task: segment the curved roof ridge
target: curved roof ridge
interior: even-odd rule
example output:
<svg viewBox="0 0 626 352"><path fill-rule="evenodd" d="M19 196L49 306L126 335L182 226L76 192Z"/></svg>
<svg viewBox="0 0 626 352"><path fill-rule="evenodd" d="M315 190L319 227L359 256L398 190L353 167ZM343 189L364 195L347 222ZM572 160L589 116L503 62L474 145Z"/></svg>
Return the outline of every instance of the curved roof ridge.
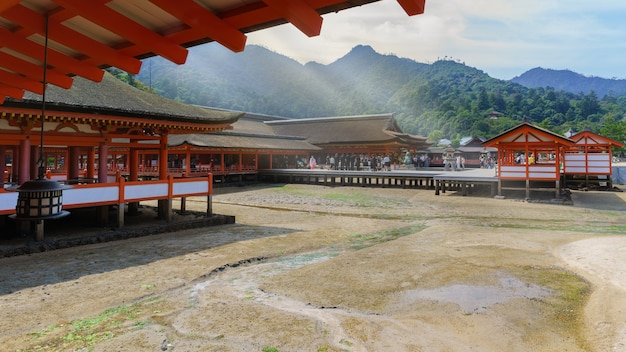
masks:
<svg viewBox="0 0 626 352"><path fill-rule="evenodd" d="M349 116L322 117L308 118L295 119L291 119L276 121L265 121L265 123L274 125L275 124L293 124L302 123L325 122L334 121L351 120L382 119L389 119L393 118L394 113L383 113L381 114L353 115Z"/></svg>

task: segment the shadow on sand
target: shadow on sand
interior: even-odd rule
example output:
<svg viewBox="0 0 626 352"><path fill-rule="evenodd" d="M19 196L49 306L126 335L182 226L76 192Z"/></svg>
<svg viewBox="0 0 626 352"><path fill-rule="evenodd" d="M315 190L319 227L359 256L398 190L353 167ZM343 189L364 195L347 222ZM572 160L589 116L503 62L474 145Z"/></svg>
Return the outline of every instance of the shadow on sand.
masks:
<svg viewBox="0 0 626 352"><path fill-rule="evenodd" d="M626 212L626 202L622 192L606 191L573 191L571 196L575 207L597 210L622 211Z"/></svg>
<svg viewBox="0 0 626 352"><path fill-rule="evenodd" d="M0 258L0 266L5 267L0 273L0 296L28 288L75 280L81 277L145 265L170 258L182 256L203 256L202 251L234 243L287 234L298 230L282 228L233 224L231 225L195 228L184 231L169 232L135 237L120 241L100 242L61 251L48 251L8 258ZM229 263L225 266L234 266L242 263ZM248 260L261 260L265 258L248 258ZM50 261L54 261L54 269L50 268Z"/></svg>

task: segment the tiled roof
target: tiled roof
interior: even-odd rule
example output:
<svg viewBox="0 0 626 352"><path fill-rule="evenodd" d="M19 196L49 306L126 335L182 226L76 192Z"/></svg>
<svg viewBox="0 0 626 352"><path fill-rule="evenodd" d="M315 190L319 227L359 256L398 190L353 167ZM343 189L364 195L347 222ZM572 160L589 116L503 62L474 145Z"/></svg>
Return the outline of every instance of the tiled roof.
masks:
<svg viewBox="0 0 626 352"><path fill-rule="evenodd" d="M182 103L137 89L123 82L107 73L99 84L80 77L75 77L72 89L65 89L50 85L46 91L46 109L57 111L71 111L92 114L148 118L156 120L183 121L188 122L217 123L222 124L235 122L244 113L229 111L203 108ZM15 107L40 107L42 96L27 91L22 100L6 99L3 105Z"/></svg>
<svg viewBox="0 0 626 352"><path fill-rule="evenodd" d="M273 136L251 135L228 133L221 132L219 133L195 134L190 134L168 135L168 142L169 146L173 147L187 144L199 147L228 148L251 149L303 150L304 151L313 151L322 149L309 143L304 138L298 138L279 136Z"/></svg>
<svg viewBox="0 0 626 352"><path fill-rule="evenodd" d="M377 115L366 115L339 117L331 117L267 121L266 124L270 125L276 133L281 135L302 136L307 137L309 142L316 145L326 144L367 143L380 143L398 141L411 144L430 145L426 141L426 137L417 136L404 133L398 127L392 114L379 114Z"/></svg>

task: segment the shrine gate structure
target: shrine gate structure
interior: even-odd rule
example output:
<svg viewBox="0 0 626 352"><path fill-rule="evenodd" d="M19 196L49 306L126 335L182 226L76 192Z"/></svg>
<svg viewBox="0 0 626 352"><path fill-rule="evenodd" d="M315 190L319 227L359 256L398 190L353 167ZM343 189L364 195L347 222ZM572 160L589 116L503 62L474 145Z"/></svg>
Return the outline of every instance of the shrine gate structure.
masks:
<svg viewBox="0 0 626 352"><path fill-rule="evenodd" d="M612 187L612 147L622 147L624 144L620 142L598 135L588 131L584 131L573 135L569 138L576 144L566 151L564 155L563 170L566 184L570 183L574 185L581 182L587 188L590 183L597 184L599 188L604 183L610 190Z"/></svg>
<svg viewBox="0 0 626 352"><path fill-rule="evenodd" d="M2 138L0 155L11 154L10 171L3 161L0 176L6 174L21 185L38 173L50 159L54 168L67 166L68 179L80 178L81 149L88 150L83 177L107 184L108 148L128 148L130 180L143 164L137 151L149 145L158 146L159 181L167 179L167 138L169 134L187 132L191 133L216 132L227 128L236 119L199 111L195 108L173 104L174 112L159 113L120 105L102 106L99 93L93 91L95 106L69 100L50 102L49 113L45 112L47 89L53 86L67 90L82 79L98 82L108 81L102 68L116 67L132 75L140 72L142 58L161 56L177 64L185 63L189 47L210 42L217 42L235 52L244 51L247 33L289 23L308 36L319 35L323 20L322 15L348 9L379 0L351 1L344 0L302 1L254 0L246 1L186 0L175 1L153 0L117 1L50 0L5 0L0 3L0 132ZM424 13L425 0L396 0L409 16ZM15 204L17 194L6 194L3 188L0 192L0 215L12 212L7 204ZM171 202L171 196L181 187L171 184L152 187L160 190L160 202ZM150 195L137 191L137 199L151 199ZM97 178L93 167L97 153L98 157ZM43 96L38 101L25 92ZM38 142L41 150L41 159L34 147ZM62 156L64 147L68 148L68 156ZM152 104L143 102L144 109ZM41 164L35 168L33 160Z"/></svg>
<svg viewBox="0 0 626 352"><path fill-rule="evenodd" d="M576 142L545 129L538 127L527 122L523 122L519 125L496 136L484 142L483 146L497 148L497 161L498 195L502 195L502 190L524 190L526 198L530 198L530 189L539 190L548 188L554 190L556 199L561 197L561 165L564 159L565 152L574 146Z"/></svg>

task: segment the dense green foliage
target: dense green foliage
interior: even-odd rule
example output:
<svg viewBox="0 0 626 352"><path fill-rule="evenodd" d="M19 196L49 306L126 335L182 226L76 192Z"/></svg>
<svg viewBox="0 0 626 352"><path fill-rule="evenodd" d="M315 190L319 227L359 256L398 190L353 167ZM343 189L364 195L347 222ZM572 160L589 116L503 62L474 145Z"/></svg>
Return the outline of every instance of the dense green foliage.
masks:
<svg viewBox="0 0 626 352"><path fill-rule="evenodd" d="M516 125L523 119L563 135L570 129L575 132L589 130L619 141L626 140L624 116L626 112L626 96L609 96L599 99L593 91L587 94L575 94L548 88L526 88L512 82L494 79L480 71L452 61L438 61L416 76L413 81L391 99L389 105L395 111L399 112L398 117L405 131L412 131L427 135L434 130L441 130L446 137L453 138L458 135L479 135L490 137ZM491 115L494 111L500 113Z"/></svg>
<svg viewBox="0 0 626 352"><path fill-rule="evenodd" d="M575 93L549 88L527 88L519 84L490 77L484 72L455 61L443 60L430 64L424 64L390 55L381 55L368 46L358 46L345 56L328 65L313 63L303 64L258 46L248 46L244 52L236 54L218 45L205 45L191 48L187 63L179 66L157 57L146 60L140 73L135 79L121 72L116 73L133 85L141 86L169 98L192 104L270 115L298 118L368 114L394 112L404 132L428 136L442 136L454 140L464 136L479 135L489 138L517 125L524 119L560 134L572 130L576 132L588 130L619 141L626 141L626 95L607 95L600 98L592 90L587 93Z"/></svg>

